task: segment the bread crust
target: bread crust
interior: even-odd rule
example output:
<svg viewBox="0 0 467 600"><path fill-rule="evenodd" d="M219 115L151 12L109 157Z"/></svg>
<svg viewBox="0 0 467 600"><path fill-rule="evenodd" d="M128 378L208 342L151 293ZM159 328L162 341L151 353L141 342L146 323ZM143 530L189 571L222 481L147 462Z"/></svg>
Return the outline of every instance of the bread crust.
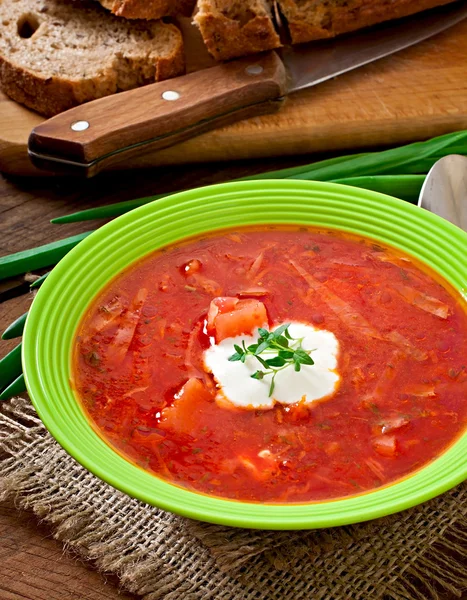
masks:
<svg viewBox="0 0 467 600"><path fill-rule="evenodd" d="M281 46L280 38L275 29L271 18L265 15L257 15L244 24L223 14L215 14L211 12L203 12L199 11L196 15L194 20L200 30L205 43L212 56L218 60L226 60L270 50Z"/></svg>
<svg viewBox="0 0 467 600"><path fill-rule="evenodd" d="M111 11L114 15L130 19L159 19L166 16L191 16L197 0L98 0L103 6Z"/></svg>
<svg viewBox="0 0 467 600"><path fill-rule="evenodd" d="M117 57L115 65L109 65L102 74L77 80L62 75L46 76L16 62L14 54L7 57L0 55L0 86L9 97L48 117L55 115L82 103L106 96L132 87L166 79L182 74L184 70L184 58L183 41L177 28L173 25L164 25L172 28L179 36L180 41L171 56L155 58L151 63L134 65L138 75L138 83L131 82L127 85L119 74L119 67ZM309 0L309 5L292 0L278 0L282 11L287 18L293 43L300 43L334 36L450 3L455 0ZM268 50L279 47L281 43L270 16L266 14L257 14L246 20L231 18L221 11L210 11L205 9L199 11L195 17L209 51L219 61ZM194 0L98 0L102 4L112 5L120 10L136 11L143 6L149 12L171 5L175 11L194 4ZM128 61L124 56L119 60Z"/></svg>
<svg viewBox="0 0 467 600"><path fill-rule="evenodd" d="M0 87L5 94L12 99L45 116L50 117L79 104L76 99L72 82L56 78L49 78L41 77L13 63L8 62L0 54Z"/></svg>
<svg viewBox="0 0 467 600"><path fill-rule="evenodd" d="M304 16L305 10L299 7L296 0L278 0L279 6L287 21L292 43L297 44L320 39L331 38L341 34L361 29L387 21L404 17L432 8L450 3L455 0L348 0L344 2L338 1L320 0L312 4Z"/></svg>
<svg viewBox="0 0 467 600"><path fill-rule="evenodd" d="M103 74L77 80L70 79L65 76L54 76L48 77L6 58L0 54L0 86L3 92L12 99L45 116L50 117L83 103L107 96L132 87L122 88L118 70L118 60L126 61L125 57L116 57L114 66L110 64ZM183 42L180 32L174 25L167 24L179 37L180 42L171 55L166 57L158 57L148 68L149 77L144 73L144 69L140 69L141 86L184 74L185 60Z"/></svg>

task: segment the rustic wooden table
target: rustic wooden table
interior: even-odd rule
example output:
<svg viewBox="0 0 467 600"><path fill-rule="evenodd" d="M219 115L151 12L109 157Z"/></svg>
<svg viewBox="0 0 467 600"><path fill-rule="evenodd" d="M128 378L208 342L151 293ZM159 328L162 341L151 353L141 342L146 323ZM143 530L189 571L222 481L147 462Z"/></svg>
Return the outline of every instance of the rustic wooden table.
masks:
<svg viewBox="0 0 467 600"><path fill-rule="evenodd" d="M272 162L239 163L234 166L214 165L177 167L115 174L81 182L49 179L5 179L0 175L0 256L30 248L98 227L102 221L61 225L50 225L50 219L96 205L117 202L145 196L228 180L257 172L289 166L298 161L276 160ZM53 540L48 530L38 524L33 516L16 512L12 502L0 504L0 600L106 600L114 599L127 600L134 597L119 591L117 579L102 577L90 567L63 552L62 545ZM27 291L0 304L0 333L15 319L28 310L34 296ZM17 344L18 340L0 341L0 359ZM0 294L5 291L7 284L0 282Z"/></svg>
<svg viewBox="0 0 467 600"><path fill-rule="evenodd" d="M54 180L50 178L10 180L0 177L0 256L30 248L100 226L101 221L63 225L51 225L49 219L98 204L110 203L227 180L267 170L281 168L309 161L303 157L296 160L280 160L222 165L215 164L193 167L187 166L114 174L87 181ZM61 544L53 540L49 530L39 524L32 515L18 513L11 501L0 505L0 600L129 600L136 597L120 592L116 578L99 575L91 566L64 552ZM28 310L33 296L26 292L0 303L0 333L15 319ZM13 348L17 340L0 342L0 358ZM0 293L5 290L7 284L0 282ZM455 597L443 595L442 600Z"/></svg>

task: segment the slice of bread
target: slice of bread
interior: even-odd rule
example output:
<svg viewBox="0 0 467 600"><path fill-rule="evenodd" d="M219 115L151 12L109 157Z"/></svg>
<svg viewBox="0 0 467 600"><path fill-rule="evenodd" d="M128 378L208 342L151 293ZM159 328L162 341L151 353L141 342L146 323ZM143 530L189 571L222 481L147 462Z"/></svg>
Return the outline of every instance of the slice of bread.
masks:
<svg viewBox="0 0 467 600"><path fill-rule="evenodd" d="M197 0L98 0L103 6L118 16L130 19L159 19L166 16L191 16Z"/></svg>
<svg viewBox="0 0 467 600"><path fill-rule="evenodd" d="M85 0L0 0L0 85L3 91L13 99L46 116L51 116L84 102L182 74L184 70L183 38L176 26L158 21L128 21L114 17L96 3Z"/></svg>
<svg viewBox="0 0 467 600"><path fill-rule="evenodd" d="M328 38L374 25L382 22L407 16L421 11L452 2L454 0L277 0L280 10L288 25L292 43L301 43L324 38Z"/></svg>
<svg viewBox="0 0 467 600"><path fill-rule="evenodd" d="M197 11L194 20L201 32L202 36L209 51L217 60L224 60L272 49L281 46L280 38L274 27L269 4L266 0L199 0L197 4Z"/></svg>

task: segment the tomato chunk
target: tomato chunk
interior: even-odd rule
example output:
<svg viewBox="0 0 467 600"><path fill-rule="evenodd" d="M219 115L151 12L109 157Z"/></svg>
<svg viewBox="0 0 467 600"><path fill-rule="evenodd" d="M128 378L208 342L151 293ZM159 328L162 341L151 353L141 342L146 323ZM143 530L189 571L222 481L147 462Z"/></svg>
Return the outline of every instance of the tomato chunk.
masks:
<svg viewBox="0 0 467 600"><path fill-rule="evenodd" d="M204 402L208 402L212 400L212 396L210 392L201 380L193 377L188 380L177 395L175 400L171 406L166 408L162 412L162 417L160 423L160 427L164 429L169 429L190 435L196 435L196 431L202 421L202 411Z"/></svg>
<svg viewBox="0 0 467 600"><path fill-rule="evenodd" d="M254 299L250 299L240 300L236 298L220 297L212 301L209 309L207 322L208 332L214 335L218 343L227 338L235 337L241 335L251 335L256 328L266 325L268 321L267 316L266 309L263 303Z"/></svg>

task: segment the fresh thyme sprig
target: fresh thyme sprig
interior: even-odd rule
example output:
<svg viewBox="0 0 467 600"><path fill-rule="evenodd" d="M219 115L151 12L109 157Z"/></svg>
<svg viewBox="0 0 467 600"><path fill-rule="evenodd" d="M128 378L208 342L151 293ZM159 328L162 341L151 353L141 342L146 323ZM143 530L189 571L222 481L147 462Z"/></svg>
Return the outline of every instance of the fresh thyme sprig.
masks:
<svg viewBox="0 0 467 600"><path fill-rule="evenodd" d="M256 343L246 347L243 340L242 346L234 345L236 351L228 360L232 362L240 361L245 364L247 356L252 356L258 360L265 370L258 370L250 376L261 381L267 375L273 374L269 391L269 396L272 396L275 386L275 378L278 372L293 365L296 372L300 371L302 365L313 365L314 362L310 355L313 350L305 350L302 346L303 338L292 338L288 330L290 323L281 326L271 332L263 328L258 329L259 336ZM274 354L273 358L265 359L259 355L267 355Z"/></svg>

